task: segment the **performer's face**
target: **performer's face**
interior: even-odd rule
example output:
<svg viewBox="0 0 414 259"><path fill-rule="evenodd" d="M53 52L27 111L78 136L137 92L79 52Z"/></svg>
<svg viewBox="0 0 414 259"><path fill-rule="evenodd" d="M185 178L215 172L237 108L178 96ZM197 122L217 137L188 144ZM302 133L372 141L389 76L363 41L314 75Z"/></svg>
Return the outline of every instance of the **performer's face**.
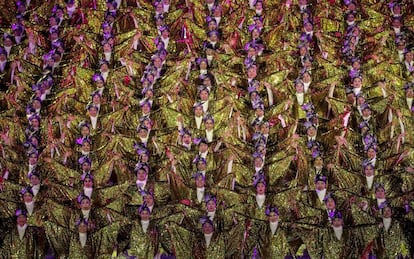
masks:
<svg viewBox="0 0 414 259"><path fill-rule="evenodd" d="M329 198L328 198L326 202L326 208L329 210L331 210L335 209L336 205L335 201L333 200L335 199Z"/></svg>
<svg viewBox="0 0 414 259"><path fill-rule="evenodd" d="M4 46L9 47L13 45L13 43L11 39L9 38L5 38L4 41Z"/></svg>
<svg viewBox="0 0 414 259"><path fill-rule="evenodd" d="M206 205L207 211L208 212L212 212L216 210L216 204L213 200L209 200L211 201L208 201Z"/></svg>
<svg viewBox="0 0 414 259"><path fill-rule="evenodd" d="M218 41L218 37L216 33L212 33L209 38L210 41L213 42L217 42Z"/></svg>
<svg viewBox="0 0 414 259"><path fill-rule="evenodd" d="M355 21L355 17L351 12L347 17L347 22L354 22Z"/></svg>
<svg viewBox="0 0 414 259"><path fill-rule="evenodd" d="M356 88L360 88L362 85L362 80L359 78L355 78L353 82L353 87Z"/></svg>
<svg viewBox="0 0 414 259"><path fill-rule="evenodd" d="M163 12L164 8L163 10L163 5L164 4L160 3L156 6L156 12L160 13L164 13Z"/></svg>
<svg viewBox="0 0 414 259"><path fill-rule="evenodd" d="M201 101L207 101L209 96L209 94L207 90L202 90L201 92L200 90L199 96Z"/></svg>
<svg viewBox="0 0 414 259"><path fill-rule="evenodd" d="M274 212L271 212L269 216L268 217L269 222L274 222L278 221L279 217L279 215Z"/></svg>
<svg viewBox="0 0 414 259"><path fill-rule="evenodd" d="M395 4L392 9L392 10L395 16L396 15L397 15L401 14L401 9L400 5L396 4Z"/></svg>
<svg viewBox="0 0 414 259"><path fill-rule="evenodd" d="M333 227L339 227L343 226L343 220L339 218L334 218L336 219L333 219L332 223Z"/></svg>
<svg viewBox="0 0 414 259"><path fill-rule="evenodd" d="M263 161L260 157L256 157L254 160L254 166L257 167L261 167L263 165Z"/></svg>
<svg viewBox="0 0 414 259"><path fill-rule="evenodd" d="M57 25L57 22L55 17L50 17L49 20L49 24L50 26L54 26Z"/></svg>
<svg viewBox="0 0 414 259"><path fill-rule="evenodd" d="M317 181L315 184L316 189L320 191L321 190L326 189L326 183L323 181Z"/></svg>
<svg viewBox="0 0 414 259"><path fill-rule="evenodd" d="M210 21L208 24L209 31L216 30L217 28L217 23L214 21Z"/></svg>
<svg viewBox="0 0 414 259"><path fill-rule="evenodd" d="M143 210L140 214L141 221L142 220L149 220L150 218L150 214L148 210Z"/></svg>
<svg viewBox="0 0 414 259"><path fill-rule="evenodd" d="M105 52L111 52L112 51L112 47L109 43L105 43L103 46L104 53Z"/></svg>
<svg viewBox="0 0 414 259"><path fill-rule="evenodd" d="M144 106L143 104L141 108L142 112L142 113L146 114L150 113L150 111L151 109L149 104L144 104Z"/></svg>
<svg viewBox="0 0 414 259"><path fill-rule="evenodd" d="M209 234L213 233L214 229L212 225L210 223L206 223L204 224L203 225L203 233L205 234Z"/></svg>
<svg viewBox="0 0 414 259"><path fill-rule="evenodd" d="M41 107L41 102L38 100L34 100L32 106L33 104L33 108L38 109L42 108Z"/></svg>
<svg viewBox="0 0 414 259"><path fill-rule="evenodd" d="M143 122L144 126L148 128L148 129L152 129L152 124L150 120L151 119L145 119Z"/></svg>
<svg viewBox="0 0 414 259"><path fill-rule="evenodd" d="M392 209L389 207L385 207L383 210L383 217L386 218L391 218L392 216Z"/></svg>
<svg viewBox="0 0 414 259"><path fill-rule="evenodd" d="M31 154L29 158L29 164L31 165L35 165L37 163L38 159L37 155L35 154Z"/></svg>
<svg viewBox="0 0 414 259"><path fill-rule="evenodd" d="M309 73L304 73L302 76L302 81L305 83L309 83L311 81L311 77Z"/></svg>
<svg viewBox="0 0 414 259"><path fill-rule="evenodd" d="M198 106L194 108L194 110L195 116L199 117L203 115L203 110L202 106Z"/></svg>
<svg viewBox="0 0 414 259"><path fill-rule="evenodd" d="M303 93L304 92L304 88L303 84L299 83L297 83L296 85L295 83L295 88L297 93Z"/></svg>
<svg viewBox="0 0 414 259"><path fill-rule="evenodd" d="M165 39L169 37L169 31L165 29L165 30L162 31L162 37Z"/></svg>
<svg viewBox="0 0 414 259"><path fill-rule="evenodd" d="M197 188L201 188L205 186L205 181L202 176L198 176L195 180L196 186Z"/></svg>
<svg viewBox="0 0 414 259"><path fill-rule="evenodd" d="M359 105L361 105L365 103L365 98L363 96L359 96L357 99L358 106Z"/></svg>
<svg viewBox="0 0 414 259"><path fill-rule="evenodd" d="M154 94L152 90L150 89L145 92L145 97L149 99L152 99Z"/></svg>
<svg viewBox="0 0 414 259"><path fill-rule="evenodd" d="M308 52L306 47L303 46L299 48L299 52L300 56L305 56Z"/></svg>
<svg viewBox="0 0 414 259"><path fill-rule="evenodd" d="M199 147L199 151L202 153L206 152L208 149L208 145L205 143L200 143Z"/></svg>
<svg viewBox="0 0 414 259"><path fill-rule="evenodd" d="M362 112L362 114L365 118L366 117L370 116L372 112L371 111L369 108L365 108Z"/></svg>
<svg viewBox="0 0 414 259"><path fill-rule="evenodd" d="M189 145L191 142L191 136L187 134L184 134L182 138L182 142L187 145Z"/></svg>
<svg viewBox="0 0 414 259"><path fill-rule="evenodd" d="M214 127L214 123L213 121L208 119L208 120L205 121L205 126L206 130L212 130Z"/></svg>
<svg viewBox="0 0 414 259"><path fill-rule="evenodd" d="M258 29L254 29L251 34L253 39L256 39L260 37L260 31Z"/></svg>
<svg viewBox="0 0 414 259"><path fill-rule="evenodd" d="M38 119L32 119L31 122L32 127L37 128L38 128L40 124Z"/></svg>
<svg viewBox="0 0 414 259"><path fill-rule="evenodd" d="M32 186L38 185L40 184L40 180L39 177L35 176L37 175L32 175L30 178L30 182Z"/></svg>
<svg viewBox="0 0 414 259"><path fill-rule="evenodd" d="M214 17L221 17L221 15L222 13L220 8L215 8L213 14Z"/></svg>
<svg viewBox="0 0 414 259"><path fill-rule="evenodd" d="M200 69L207 69L208 64L206 63L208 62L203 61L201 63L200 61L199 67L200 65Z"/></svg>
<svg viewBox="0 0 414 259"><path fill-rule="evenodd" d="M25 192L23 196L23 200L25 203L29 203L33 201L33 195L31 193L27 192L26 193Z"/></svg>
<svg viewBox="0 0 414 259"><path fill-rule="evenodd" d="M85 178L84 182L82 183L84 183L84 187L88 188L92 188L93 186L93 182L90 178L86 177L88 178Z"/></svg>
<svg viewBox="0 0 414 259"><path fill-rule="evenodd" d="M376 157L376 152L373 148L369 148L367 152L367 157L370 159L372 159Z"/></svg>
<svg viewBox="0 0 414 259"><path fill-rule="evenodd" d="M197 169L200 171L205 171L206 169L206 165L203 161L199 161L197 164Z"/></svg>
<svg viewBox="0 0 414 259"><path fill-rule="evenodd" d="M84 125L81 129L81 135L84 137L89 136L90 132L90 131L89 127L85 126Z"/></svg>
<svg viewBox="0 0 414 259"><path fill-rule="evenodd" d="M137 179L141 181L145 181L145 180L147 176L147 174L145 170L141 169L139 169L137 173Z"/></svg>
<svg viewBox="0 0 414 259"><path fill-rule="evenodd" d="M255 113L256 117L260 117L264 116L264 110L261 108L257 108L255 111Z"/></svg>
<svg viewBox="0 0 414 259"><path fill-rule="evenodd" d="M262 2L258 1L257 2L255 5L255 9L258 11L263 10L263 6Z"/></svg>
<svg viewBox="0 0 414 259"><path fill-rule="evenodd" d="M307 135L310 137L312 137L316 136L316 132L317 132L315 128L316 127L309 127L307 131Z"/></svg>
<svg viewBox="0 0 414 259"><path fill-rule="evenodd" d="M358 70L360 69L360 63L357 61L353 62L353 66L352 64L353 69Z"/></svg>
<svg viewBox="0 0 414 259"><path fill-rule="evenodd" d="M90 152L91 148L90 143L86 141L85 140L82 144L82 151L86 152Z"/></svg>
<svg viewBox="0 0 414 259"><path fill-rule="evenodd" d="M209 77L206 77L203 81L203 85L206 86L211 86L212 85L211 81Z"/></svg>
<svg viewBox="0 0 414 259"><path fill-rule="evenodd" d="M309 22L307 22L304 27L306 32L311 32L313 29L313 25Z"/></svg>
<svg viewBox="0 0 414 259"><path fill-rule="evenodd" d="M79 233L87 233L87 230L88 226L83 222L79 224L78 229Z"/></svg>
<svg viewBox="0 0 414 259"><path fill-rule="evenodd" d="M159 27L163 25L164 25L164 20L160 18L158 19L156 19L156 26Z"/></svg>
<svg viewBox="0 0 414 259"><path fill-rule="evenodd" d="M266 190L266 188L265 184L261 183L258 183L256 186L256 191L258 195L264 195Z"/></svg>
<svg viewBox="0 0 414 259"><path fill-rule="evenodd" d="M255 67L251 67L247 70L247 74L248 78L255 78L257 75L257 71Z"/></svg>
<svg viewBox="0 0 414 259"><path fill-rule="evenodd" d="M262 28L263 26L263 24L262 20L258 19L257 20L256 18L255 23L258 28Z"/></svg>
<svg viewBox="0 0 414 259"><path fill-rule="evenodd" d="M143 162L148 162L149 161L149 157L146 153L142 153L144 154L141 154L140 159L141 157L140 161Z"/></svg>
<svg viewBox="0 0 414 259"><path fill-rule="evenodd" d="M147 206L153 206L154 204L154 199L152 195L147 194L144 198L145 203L146 201Z"/></svg>
<svg viewBox="0 0 414 259"><path fill-rule="evenodd" d="M101 99L100 95L96 94L94 95L92 100L94 104L100 104L101 103Z"/></svg>
<svg viewBox="0 0 414 259"><path fill-rule="evenodd" d="M397 28L401 28L401 21L398 19L393 19L392 23L392 27Z"/></svg>
<svg viewBox="0 0 414 259"><path fill-rule="evenodd" d="M412 88L408 88L406 91L406 97L409 98L413 98L414 96L414 90Z"/></svg>
<svg viewBox="0 0 414 259"><path fill-rule="evenodd" d="M86 162L82 164L82 171L87 172L89 172L91 168L91 165L88 163Z"/></svg>
<svg viewBox="0 0 414 259"><path fill-rule="evenodd" d="M356 5L354 3L350 3L350 5L349 3L347 7L349 11L355 11L356 9Z"/></svg>
<svg viewBox="0 0 414 259"><path fill-rule="evenodd" d="M401 51L403 51L405 49L406 45L405 41L400 41L397 45L397 49Z"/></svg>
<svg viewBox="0 0 414 259"><path fill-rule="evenodd" d="M257 52L256 54L256 49L252 47L249 48L247 53L248 57L252 57L256 56Z"/></svg>
<svg viewBox="0 0 414 259"><path fill-rule="evenodd" d="M372 165L367 165L369 166L366 166L364 170L365 176L373 176L374 174L374 169Z"/></svg>
<svg viewBox="0 0 414 259"><path fill-rule="evenodd" d="M257 153L258 152L263 156L267 155L266 154L266 147L264 145L260 145L257 149Z"/></svg>
<svg viewBox="0 0 414 259"><path fill-rule="evenodd" d="M24 215L19 215L17 218L17 225L22 226L26 224L27 222L27 217Z"/></svg>
<svg viewBox="0 0 414 259"><path fill-rule="evenodd" d="M98 112L98 109L95 107L91 107L89 110L89 115L93 117L97 116Z"/></svg>
<svg viewBox="0 0 414 259"><path fill-rule="evenodd" d="M98 88L102 88L104 85L104 81L100 80L99 80L95 82L96 87Z"/></svg>
<svg viewBox="0 0 414 259"><path fill-rule="evenodd" d="M83 198L85 199L82 199L80 206L82 210L89 210L91 207L91 203L89 199Z"/></svg>
<svg viewBox="0 0 414 259"><path fill-rule="evenodd" d="M377 199L385 199L385 194L386 196L385 192L385 189L381 187L379 188L375 191L375 195Z"/></svg>
<svg viewBox="0 0 414 259"><path fill-rule="evenodd" d="M109 71L109 67L108 64L105 63L101 65L100 70L103 72L108 72Z"/></svg>
<svg viewBox="0 0 414 259"><path fill-rule="evenodd" d="M154 65L157 69L160 69L162 66L162 61L161 59L157 57L157 59L156 57L153 61Z"/></svg>
<svg viewBox="0 0 414 259"><path fill-rule="evenodd" d="M315 158L314 166L317 167L322 167L323 165L323 158L320 156L319 156Z"/></svg>
<svg viewBox="0 0 414 259"><path fill-rule="evenodd" d="M140 129L138 132L138 134L140 138L146 138L148 135L148 131L144 129Z"/></svg>
<svg viewBox="0 0 414 259"><path fill-rule="evenodd" d="M270 131L269 126L268 124L264 124L261 126L261 130L262 134L269 134L269 129Z"/></svg>

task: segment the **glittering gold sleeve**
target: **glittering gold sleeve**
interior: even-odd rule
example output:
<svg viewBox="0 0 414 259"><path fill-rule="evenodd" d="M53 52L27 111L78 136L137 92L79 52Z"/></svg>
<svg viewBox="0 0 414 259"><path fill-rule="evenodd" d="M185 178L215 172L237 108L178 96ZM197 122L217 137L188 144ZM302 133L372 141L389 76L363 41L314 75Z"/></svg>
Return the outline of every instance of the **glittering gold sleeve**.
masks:
<svg viewBox="0 0 414 259"><path fill-rule="evenodd" d="M79 235L77 231L76 232L72 232L69 244L69 254L67 258L72 259L89 259L94 258L95 255L95 251L93 243L88 232L88 235L86 243L84 247L82 247L80 242L79 239Z"/></svg>
<svg viewBox="0 0 414 259"><path fill-rule="evenodd" d="M67 244L69 244L70 238L70 230L65 227L54 222L50 221L44 221L44 226L46 234L47 239L53 250L56 256L61 257L65 257L67 256L69 252Z"/></svg>
<svg viewBox="0 0 414 259"><path fill-rule="evenodd" d="M130 247L128 250L128 255L132 256L136 256L138 258L154 258L156 251L156 239L157 233L155 228L151 228L151 224L148 228L147 233L144 232L139 222L134 222L131 231Z"/></svg>

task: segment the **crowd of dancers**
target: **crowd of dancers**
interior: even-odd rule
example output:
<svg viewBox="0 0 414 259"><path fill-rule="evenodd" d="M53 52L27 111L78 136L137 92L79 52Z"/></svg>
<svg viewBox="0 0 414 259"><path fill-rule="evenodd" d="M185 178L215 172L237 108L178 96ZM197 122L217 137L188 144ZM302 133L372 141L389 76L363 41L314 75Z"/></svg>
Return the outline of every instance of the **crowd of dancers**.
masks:
<svg viewBox="0 0 414 259"><path fill-rule="evenodd" d="M412 1L336 0L248 0L155 1L135 0L73 0L57 1L20 0L4 2L0 23L3 34L0 52L0 258L354 258L413 258L414 238L414 5Z"/></svg>

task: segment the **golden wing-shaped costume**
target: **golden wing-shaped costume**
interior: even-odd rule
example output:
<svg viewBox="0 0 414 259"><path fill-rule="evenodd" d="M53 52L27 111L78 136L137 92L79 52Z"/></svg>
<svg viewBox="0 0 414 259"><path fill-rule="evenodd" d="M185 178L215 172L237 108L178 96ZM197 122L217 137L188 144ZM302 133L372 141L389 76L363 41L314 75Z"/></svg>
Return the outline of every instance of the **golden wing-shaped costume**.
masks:
<svg viewBox="0 0 414 259"><path fill-rule="evenodd" d="M120 229L122 225L126 224L125 223L117 221L110 224L100 229L92 234L92 237L94 241L96 252L98 257L96 258L107 258L112 256L113 250L117 243L117 237Z"/></svg>
<svg viewBox="0 0 414 259"><path fill-rule="evenodd" d="M181 226L174 222L170 222L172 223L167 223L165 227L167 228L171 236L172 244L173 248L175 252L175 256L178 258L192 258L192 246L194 242L194 239L195 233Z"/></svg>
<svg viewBox="0 0 414 259"><path fill-rule="evenodd" d="M95 90L93 86L92 85L92 77L95 71L79 67L77 67L76 70L76 74L74 75L75 79L75 84L77 87L78 93L77 91L78 100L84 103L88 103L89 102L91 97L90 98L91 93Z"/></svg>
<svg viewBox="0 0 414 259"><path fill-rule="evenodd" d="M59 226L65 227L69 227L70 225L69 221L71 214L71 208L64 205L64 204L56 202L50 199L47 199L44 205L47 210L46 214L48 218L48 222L49 221Z"/></svg>
<svg viewBox="0 0 414 259"><path fill-rule="evenodd" d="M62 257L67 256L69 252L68 245L70 241L71 232L70 231L67 227L59 224L55 222L48 220L44 222L43 226L44 226L47 239L52 248L54 252L55 256Z"/></svg>
<svg viewBox="0 0 414 259"><path fill-rule="evenodd" d="M102 202L102 205L109 206L115 201L120 200L121 202L119 203L123 204L126 197L125 196L127 190L129 186L129 185L128 181L124 183L108 187L97 188L96 190L97 194L98 200ZM121 213L123 209L123 207L120 208L118 207L111 206L111 209ZM119 204L118 202L116 205Z"/></svg>
<svg viewBox="0 0 414 259"><path fill-rule="evenodd" d="M166 127L171 128L177 128L178 130L178 125L177 118L180 116L184 118L186 116L182 116L182 114L177 110L173 109L173 108L166 105L166 106L161 107L161 115L164 120L165 120L166 126ZM188 125L188 123L185 122L183 123Z"/></svg>
<svg viewBox="0 0 414 259"><path fill-rule="evenodd" d="M279 155L283 155L281 153L285 156L281 159L277 160L272 159L272 160L269 165L268 176L270 185L273 185L279 181L287 176L287 174L292 173L290 169L291 164L295 155L293 154L287 154L283 151L281 151L280 150Z"/></svg>
<svg viewBox="0 0 414 259"><path fill-rule="evenodd" d="M386 17L385 15L372 9L373 8L364 8L364 9L369 17L368 19L365 19L361 21L360 25L361 29L368 31L372 31L383 25L384 21L385 21Z"/></svg>
<svg viewBox="0 0 414 259"><path fill-rule="evenodd" d="M64 184L68 184L69 180L71 180L75 179L75 181L81 178L81 173L77 171L72 169L66 165L60 163L52 159L48 164L47 162L47 167L51 169L54 173L53 175L56 180L60 183Z"/></svg>
<svg viewBox="0 0 414 259"><path fill-rule="evenodd" d="M11 220L14 216L16 211L19 207L19 204L14 200L3 197L0 196L0 210L2 217L2 219L10 218ZM0 236L1 237L4 235L2 234Z"/></svg>
<svg viewBox="0 0 414 259"><path fill-rule="evenodd" d="M270 203L271 204L276 206L281 214L282 215L292 216L291 211L296 209L293 205L299 200L301 196L302 188L301 186L297 187L293 187L282 190L273 194L272 195L272 199Z"/></svg>
<svg viewBox="0 0 414 259"><path fill-rule="evenodd" d="M254 174L254 170L253 166L249 167L245 162L238 162L234 161L233 166L233 170L232 170L235 175L235 181L240 185L246 187L246 186L250 186L252 182L252 178Z"/></svg>

